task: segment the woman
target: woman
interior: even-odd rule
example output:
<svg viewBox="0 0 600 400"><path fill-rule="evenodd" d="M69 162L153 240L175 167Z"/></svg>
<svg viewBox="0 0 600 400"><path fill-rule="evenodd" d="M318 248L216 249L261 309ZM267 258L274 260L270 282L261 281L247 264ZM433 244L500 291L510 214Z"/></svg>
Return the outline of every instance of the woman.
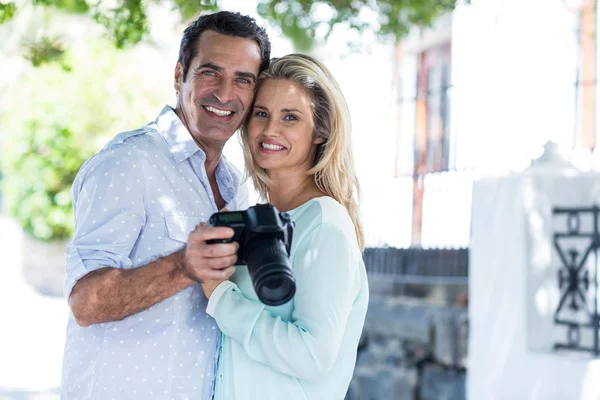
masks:
<svg viewBox="0 0 600 400"><path fill-rule="evenodd" d="M324 66L308 56L292 54L273 61L269 69L261 74L257 83L258 91L242 132L246 164L255 186L263 197L280 210L288 212L296 224L290 256L296 282L296 293L292 301L277 307L266 306L258 301L246 268L238 266L230 281L206 283L203 288L209 300L207 312L214 317L223 334L222 344L215 387L215 400L272 399L344 399L352 376L368 303L368 285L361 253L364 242L357 201L359 186L354 172L350 138L350 119L346 102L335 80Z"/></svg>

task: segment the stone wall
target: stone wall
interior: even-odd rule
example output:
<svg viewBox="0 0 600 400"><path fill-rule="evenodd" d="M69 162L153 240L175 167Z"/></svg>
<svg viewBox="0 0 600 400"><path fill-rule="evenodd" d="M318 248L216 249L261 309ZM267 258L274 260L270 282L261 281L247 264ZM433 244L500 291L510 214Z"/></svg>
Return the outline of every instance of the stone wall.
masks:
<svg viewBox="0 0 600 400"><path fill-rule="evenodd" d="M353 379L345 400L464 400L466 396L466 359L468 330L467 311L466 307L448 306L435 306L425 301L412 298L373 296L370 303Z"/></svg>

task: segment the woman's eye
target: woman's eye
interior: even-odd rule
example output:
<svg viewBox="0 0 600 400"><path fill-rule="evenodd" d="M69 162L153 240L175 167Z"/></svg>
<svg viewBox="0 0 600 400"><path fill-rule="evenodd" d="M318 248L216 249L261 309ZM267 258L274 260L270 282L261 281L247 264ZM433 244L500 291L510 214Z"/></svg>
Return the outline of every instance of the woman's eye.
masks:
<svg viewBox="0 0 600 400"><path fill-rule="evenodd" d="M268 116L266 112L262 111L256 111L255 114L256 117L262 118L266 118Z"/></svg>
<svg viewBox="0 0 600 400"><path fill-rule="evenodd" d="M294 115L290 114L289 114L284 117L285 122L286 121L295 121L299 119Z"/></svg>

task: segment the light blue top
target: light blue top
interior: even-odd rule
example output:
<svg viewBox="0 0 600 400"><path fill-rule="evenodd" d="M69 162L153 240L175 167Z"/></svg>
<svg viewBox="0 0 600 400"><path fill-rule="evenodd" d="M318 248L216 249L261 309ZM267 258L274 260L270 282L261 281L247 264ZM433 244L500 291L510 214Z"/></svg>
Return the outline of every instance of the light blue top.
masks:
<svg viewBox="0 0 600 400"><path fill-rule="evenodd" d="M257 300L246 266L238 266L232 280L224 282L216 288L208 303L207 312L214 317L223 334L215 391L215 400L342 400L346 394L355 366L357 347L364 323L368 302L367 277L352 222L345 208L328 196L312 200L289 212L296 224L293 239L291 258L297 289L294 299L284 305L275 307L266 306Z"/></svg>
<svg viewBox="0 0 600 400"><path fill-rule="evenodd" d="M72 188L75 223L75 235L67 250L65 296L69 296L76 281L89 273L102 267L135 268L182 248L190 231L201 221L205 221L217 210L204 167L205 156L172 109L166 106L155 121L135 131L120 134L81 168ZM81 327L69 316L64 356L61 399L65 400L110 399L211 399L220 334L213 319L205 313L207 301L199 285L194 285L146 310L119 321ZM238 190L241 174L223 158L216 169L217 183L229 209L246 209L246 193Z"/></svg>

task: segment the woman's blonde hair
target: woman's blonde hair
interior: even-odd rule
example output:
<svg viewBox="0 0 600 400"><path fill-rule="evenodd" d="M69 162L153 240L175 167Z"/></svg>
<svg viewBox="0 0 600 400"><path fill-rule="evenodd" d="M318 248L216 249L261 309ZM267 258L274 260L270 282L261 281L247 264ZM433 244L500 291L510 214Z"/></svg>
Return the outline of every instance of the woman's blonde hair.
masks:
<svg viewBox="0 0 600 400"><path fill-rule="evenodd" d="M308 171L308 175L313 175L315 183L320 190L336 200L346 208L354 224L360 250L364 250L364 233L358 205L361 195L360 186L355 173L351 140L351 121L348 107L342 92L334 78L324 65L311 57L300 54L291 54L286 56L272 60L269 68L261 73L256 86L257 90L268 79L289 80L301 86L310 97L313 114L314 137L323 138L323 143L317 146L315 165ZM265 170L254 161L250 152L247 127L249 119L253 116L250 111L241 132L247 173L252 179L254 186L265 200L269 200L268 194L270 181Z"/></svg>

